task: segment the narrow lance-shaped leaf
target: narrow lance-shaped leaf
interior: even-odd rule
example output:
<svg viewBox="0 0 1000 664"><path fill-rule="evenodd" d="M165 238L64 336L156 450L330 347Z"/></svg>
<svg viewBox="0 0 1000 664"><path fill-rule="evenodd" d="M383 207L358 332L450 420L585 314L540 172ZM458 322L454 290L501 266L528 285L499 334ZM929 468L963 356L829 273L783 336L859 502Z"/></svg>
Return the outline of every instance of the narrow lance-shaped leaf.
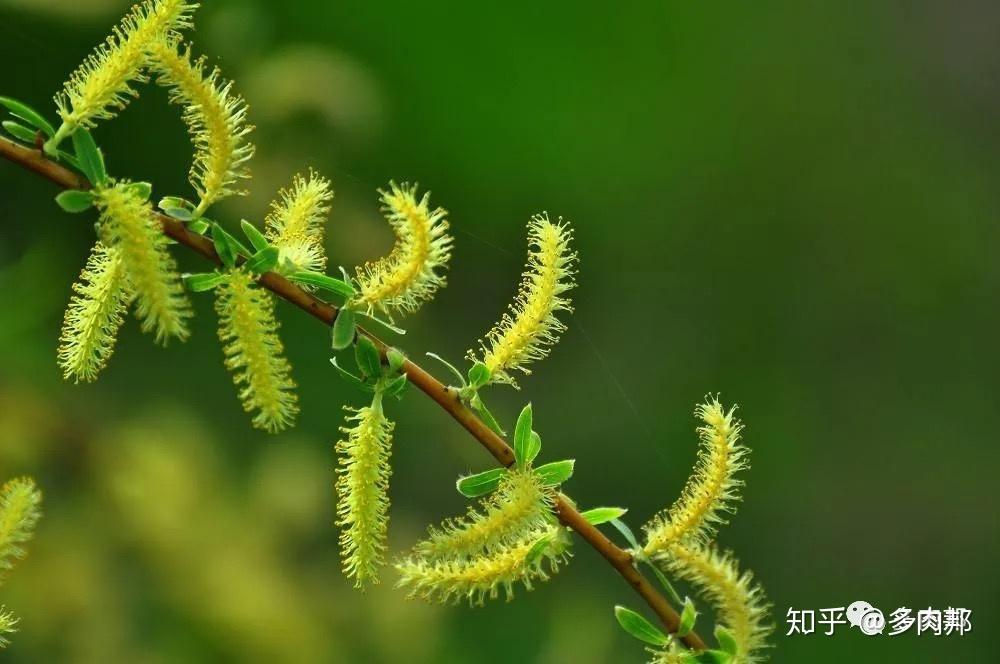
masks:
<svg viewBox="0 0 1000 664"><path fill-rule="evenodd" d="M641 615L626 607L618 605L614 610L616 619L621 627L630 635L648 644L661 647L669 644L670 638Z"/></svg>

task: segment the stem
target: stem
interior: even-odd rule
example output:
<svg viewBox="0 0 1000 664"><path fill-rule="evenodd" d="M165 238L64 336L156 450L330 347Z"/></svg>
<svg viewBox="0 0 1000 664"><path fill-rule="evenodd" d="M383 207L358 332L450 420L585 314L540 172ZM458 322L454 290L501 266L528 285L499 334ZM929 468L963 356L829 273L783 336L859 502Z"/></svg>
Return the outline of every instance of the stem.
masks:
<svg viewBox="0 0 1000 664"><path fill-rule="evenodd" d="M565 496L560 493L555 504L555 512L562 523L573 530L606 559L656 614L669 633L676 634L680 624L679 615L652 583L639 572L630 553L618 547L595 526L589 523ZM512 448L461 401L457 392L441 383L413 361L405 360L402 369L408 379L460 424L501 464L508 467L513 465L515 460ZM30 149L0 137L0 155L64 188L73 189L87 189L91 186L84 178L45 157L41 151ZM313 296L275 272L267 272L259 278L260 285L328 325L332 325L338 313L337 308ZM158 214L164 233L176 241L217 264L222 264L210 240L189 230L180 222L164 215ZM707 650L705 642L693 631L679 639L685 646L693 650ZM358 332L372 340L384 356L389 347L373 335L359 327Z"/></svg>
<svg viewBox="0 0 1000 664"><path fill-rule="evenodd" d="M44 143L43 148L45 154L50 155L55 155L61 142L74 132L75 127L63 121L57 130L54 136Z"/></svg>

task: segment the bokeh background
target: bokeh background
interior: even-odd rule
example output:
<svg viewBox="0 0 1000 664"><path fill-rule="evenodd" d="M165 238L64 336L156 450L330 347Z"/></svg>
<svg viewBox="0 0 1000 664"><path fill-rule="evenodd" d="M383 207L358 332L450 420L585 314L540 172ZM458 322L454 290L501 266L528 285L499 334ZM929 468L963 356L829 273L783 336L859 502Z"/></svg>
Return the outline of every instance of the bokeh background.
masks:
<svg viewBox="0 0 1000 664"><path fill-rule="evenodd" d="M573 221L581 258L577 307L565 340L518 392L498 388L489 394L494 410L508 422L531 399L549 457L576 457L577 473L567 488L583 505L624 504L635 528L677 496L695 456L693 404L709 391L740 405L753 455L742 508L720 537L763 582L775 607L774 662L996 662L1000 591L997 477L999 224L1000 11L993 2L777 3L446 3L211 0L197 15L196 48L220 64L250 102L257 145L251 196L224 206L218 216L261 220L271 197L298 170L313 166L334 179L337 195L327 243L332 264L353 265L388 251L392 237L378 215L375 190L391 178L418 180L450 211L457 242L449 289L406 324L405 350L459 359L513 296L523 258L525 221L542 208ZM572 565L539 590L478 610L407 602L387 584L361 596L340 576L332 514L333 448L343 404L360 400L332 374L325 330L287 306L279 309L304 408L298 428L273 438L250 429L221 362L209 297L201 297L191 342L159 350L130 323L107 372L95 386L65 384L54 363L63 306L93 238L90 222L58 211L50 184L0 163L0 475L34 474L46 492L46 513L29 556L0 591L0 600L22 617L22 630L0 660L12 662L643 662L642 647L618 630L610 608L639 602L593 551L579 545ZM52 113L51 94L125 10L122 0L0 0L0 90ZM465 509L452 484L457 473L487 468L491 460L452 422L416 392L398 405L391 543L401 553L433 522ZM112 172L154 182L156 195L185 194L189 145L163 90L151 87L118 120L97 130ZM786 610L844 606L862 598L883 609L969 607L975 631L967 636L868 638L842 625L834 636L784 637ZM186 269L204 267L184 254Z"/></svg>

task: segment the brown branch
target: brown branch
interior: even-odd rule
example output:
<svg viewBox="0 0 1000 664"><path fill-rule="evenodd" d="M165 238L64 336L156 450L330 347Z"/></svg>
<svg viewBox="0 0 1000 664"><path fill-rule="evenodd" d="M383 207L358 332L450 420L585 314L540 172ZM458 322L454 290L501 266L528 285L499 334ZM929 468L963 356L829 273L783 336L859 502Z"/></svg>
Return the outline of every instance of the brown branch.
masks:
<svg viewBox="0 0 1000 664"><path fill-rule="evenodd" d="M560 495L555 506L560 521L577 533L604 557L653 610L670 633L676 633L679 626L679 617L676 611L659 592L636 568L631 554L617 546L597 528L588 522L565 496ZM407 359L402 368L408 379L460 424L502 465L511 466L514 462L514 452L504 439L491 430L459 399L457 391L444 385L415 363ZM36 173L64 188L87 189L90 184L74 172L47 158L38 150L33 150L0 137L0 154L12 162ZM332 325L337 315L337 308L314 297L277 273L269 272L260 277L259 284L328 325ZM164 215L159 215L165 234L213 262L221 264L212 242L205 237L189 231L183 223ZM706 643L693 631L680 639L687 647L696 650L706 649ZM359 328L359 332L372 339L384 354L387 346L373 335Z"/></svg>

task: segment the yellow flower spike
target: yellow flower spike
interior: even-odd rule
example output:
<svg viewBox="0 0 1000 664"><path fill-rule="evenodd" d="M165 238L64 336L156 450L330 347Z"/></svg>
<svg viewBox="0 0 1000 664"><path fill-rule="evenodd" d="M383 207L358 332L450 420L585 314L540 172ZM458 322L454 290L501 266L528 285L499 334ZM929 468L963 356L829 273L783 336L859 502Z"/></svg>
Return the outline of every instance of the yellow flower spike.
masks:
<svg viewBox="0 0 1000 664"><path fill-rule="evenodd" d="M767 647L766 640L774 627L767 623L768 604L761 587L754 583L750 572L740 572L737 563L729 552L720 552L713 546L695 541L684 541L671 543L666 550L657 553L655 559L669 573L691 584L706 596L714 606L718 622L730 632L737 645L737 652L732 664L754 664L765 659L760 651Z"/></svg>
<svg viewBox="0 0 1000 664"><path fill-rule="evenodd" d="M705 423L699 428L700 448L695 468L680 497L667 511L656 516L645 528L647 542L643 550L647 556L655 554L675 541L686 540L705 542L716 533L718 525L725 523L724 514L734 512L736 502L740 500L739 489L744 483L735 477L737 473L748 468L747 455L749 450L739 441L743 424L734 417L735 408L726 411L716 397L710 397L696 408L695 415Z"/></svg>
<svg viewBox="0 0 1000 664"><path fill-rule="evenodd" d="M368 583L379 583L378 573L384 562L388 524L388 486L391 469L389 462L393 424L384 415L380 395L376 395L372 405L358 410L349 409L348 424L340 429L346 435L336 444L336 452L340 456L336 488L338 497L336 525L341 528L340 545L344 574L355 581L355 587L361 588Z"/></svg>
<svg viewBox="0 0 1000 664"><path fill-rule="evenodd" d="M517 297L502 318L480 342L482 361L490 371L490 382L505 383L517 387L512 371L518 370L527 375L532 372L525 366L546 357L567 326L555 316L560 311L572 311L570 300L565 293L575 286L573 277L577 256L570 248L572 230L561 220L553 224L545 213L532 217L528 226L529 236L529 250L527 263ZM470 349L468 356L473 362L478 359Z"/></svg>
<svg viewBox="0 0 1000 664"><path fill-rule="evenodd" d="M265 235L270 242L280 250L280 261L289 261L300 269L321 272L325 270L327 259L323 244L325 220L329 214L334 195L329 180L310 170L306 178L299 174L294 176L291 188L280 190L278 199L271 203L271 211L266 219Z"/></svg>
<svg viewBox="0 0 1000 664"><path fill-rule="evenodd" d="M507 545L485 553L468 557L443 559L425 558L415 555L397 562L395 566L401 577L396 587L409 588L409 596L444 603L456 603L465 599L473 606L482 606L486 599L497 599L502 590L507 601L513 598L515 583L520 583L528 590L533 589L533 582L548 580L568 557L568 539L560 526L553 524L525 533Z"/></svg>
<svg viewBox="0 0 1000 664"><path fill-rule="evenodd" d="M250 178L246 164L254 153L254 146L245 139L254 128L246 123L247 107L244 98L232 91L232 82L224 81L217 66L206 73L205 58L192 59L190 48L181 49L179 37L164 36L152 41L148 50L151 60L150 66L158 75L158 82L170 89L170 101L183 107L183 117L196 152L188 177L200 199L193 216L198 217L212 204L228 196L247 194L237 188L238 180Z"/></svg>
<svg viewBox="0 0 1000 664"><path fill-rule="evenodd" d="M448 233L447 212L441 208L430 209L430 193L425 193L418 201L416 184L404 183L400 185L390 181L389 189L380 191L383 213L395 233L396 239L393 249L387 256L358 268L357 275L360 291L357 302L367 306L369 311L380 310L391 316L395 312L413 313L447 283L440 271L446 269L451 254L453 239Z"/></svg>
<svg viewBox="0 0 1000 664"><path fill-rule="evenodd" d="M10 642L8 636L16 632L16 627L18 620L15 616L3 607L0 607L0 649L5 648Z"/></svg>
<svg viewBox="0 0 1000 664"><path fill-rule="evenodd" d="M0 576L4 575L13 567L15 563L26 555L23 545L32 537L37 522L41 515L40 507L42 497L33 480L29 478L17 478L8 481L0 489Z"/></svg>
<svg viewBox="0 0 1000 664"><path fill-rule="evenodd" d="M536 475L529 471L511 470L504 476L496 490L484 502L483 512L470 508L466 517L446 520L440 528L430 528L430 538L417 544L413 552L420 557L441 559L473 556L483 551L494 551L510 545L521 539L525 532L536 531L545 527L551 520L550 510L554 501L554 491L541 483Z"/></svg>
<svg viewBox="0 0 1000 664"><path fill-rule="evenodd" d="M51 150L79 127L93 128L98 120L110 119L127 105L131 98L139 96L132 84L148 81L143 71L148 61L147 47L155 40L191 26L191 14L198 5L184 0L146 0L133 6L110 36L89 55L64 85L64 89L54 97L63 122L57 133L46 146Z"/></svg>
<svg viewBox="0 0 1000 664"><path fill-rule="evenodd" d="M114 351L118 331L123 321L131 295L120 250L115 247L109 247L98 241L93 248L79 279L73 286L74 294L65 313L58 352L58 361L65 379L77 382L92 382L106 365Z"/></svg>
<svg viewBox="0 0 1000 664"><path fill-rule="evenodd" d="M217 287L215 304L219 319L219 337L222 342L226 366L233 374L234 383L239 389L239 397L246 412L256 412L252 419L252 426L274 433L291 426L298 412L297 398L294 392L295 385L290 375L291 367L283 355L284 349L277 332L278 324L274 316L274 302L270 295L255 285L255 276L245 270L239 268L228 271L224 282Z"/></svg>
<svg viewBox="0 0 1000 664"><path fill-rule="evenodd" d="M94 189L95 204L100 212L100 230L102 242L119 251L127 279L137 303L136 312L144 332L154 332L157 343L164 343L171 338L183 340L189 336L187 320L192 314L189 301L185 295L175 260L168 251L169 239L162 232L154 211L151 206L136 189L123 180Z"/></svg>

